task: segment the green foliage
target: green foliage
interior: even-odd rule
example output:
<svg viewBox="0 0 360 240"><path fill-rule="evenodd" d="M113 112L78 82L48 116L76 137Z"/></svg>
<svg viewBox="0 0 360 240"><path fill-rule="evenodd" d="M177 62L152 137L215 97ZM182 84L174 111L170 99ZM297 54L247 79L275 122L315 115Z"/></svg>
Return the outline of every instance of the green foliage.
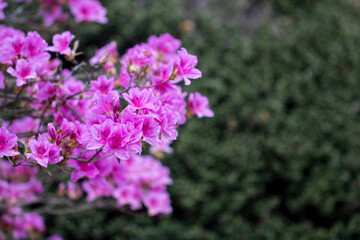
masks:
<svg viewBox="0 0 360 240"><path fill-rule="evenodd" d="M189 119L186 125L180 128L179 140L174 144L175 153L163 161L171 170L174 183L169 190L172 197L174 212L171 216L159 218L125 216L117 212L96 210L69 216L47 217L50 232L58 232L68 239L269 239L277 240L306 239L358 239L360 235L360 158L360 116L360 80L360 21L358 17L360 6L359 1L234 1L129 0L113 1L104 1L108 8L110 21L108 25L83 27L73 32L81 34L81 43L86 45L88 54L93 53L95 48L116 39L122 53L134 44L146 40L149 35L168 32L182 40L184 47L199 57L199 67L203 72L203 79L193 81L188 91L198 91L208 96L216 116L212 119Z"/></svg>

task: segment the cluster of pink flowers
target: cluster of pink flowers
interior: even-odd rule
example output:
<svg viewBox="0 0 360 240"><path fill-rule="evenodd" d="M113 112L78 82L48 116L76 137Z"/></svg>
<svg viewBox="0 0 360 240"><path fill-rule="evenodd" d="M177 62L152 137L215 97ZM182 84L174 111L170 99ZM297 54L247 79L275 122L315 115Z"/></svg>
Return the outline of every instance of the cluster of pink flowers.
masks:
<svg viewBox="0 0 360 240"><path fill-rule="evenodd" d="M91 180L82 182L82 187L87 193L86 201L93 201L100 197L114 197L117 201L119 207L129 205L132 210L138 210L142 208L142 203L147 207L149 216L161 214L168 214L172 212L169 195L166 190L166 186L173 182L169 176L170 172L168 168L163 166L159 161L150 156L137 156L135 154L121 164L117 164L116 160L109 158L105 161L100 161L91 165L79 164L79 162L73 161L74 166L77 170L73 171L72 179L76 180L79 176L84 175Z"/></svg>
<svg viewBox="0 0 360 240"><path fill-rule="evenodd" d="M5 239L4 234L8 234L17 239L28 238L29 234L33 236L42 234L45 230L44 222L41 216L33 212L24 212L21 205L33 202L43 191L42 183L36 179L36 175L39 169L32 167L19 166L13 169L9 162L0 160L0 218L0 239Z"/></svg>
<svg viewBox="0 0 360 240"><path fill-rule="evenodd" d="M152 156L142 156L143 149L148 147L153 156L161 158L163 152L172 153L171 143L178 138L178 126L185 124L188 118L194 115L198 117L213 117L214 113L209 107L209 99L197 92L188 94L182 90L182 84L189 85L191 80L203 77L201 71L196 68L198 58L181 47L181 42L168 34L150 37L146 43L138 44L119 57L115 41L96 51L95 56L91 58L88 67L106 73L86 79L87 74L75 75L79 65L72 69L63 69L63 61L69 61L76 64L78 41L71 45L76 37L69 31L54 35L50 45L36 32L25 33L10 27L0 25L0 89L5 89L0 96L0 116L5 119L0 121L0 200L6 203L2 215L0 228L11 232L14 238L24 238L30 234L42 234L45 228L41 217L35 213L24 213L21 205L37 200L35 196L42 193L42 184L34 178L39 168L50 174L57 169L69 172L70 178L58 186L58 195L75 201L81 199L84 194L89 203L105 198L115 198L118 207L127 207L135 211L146 207L149 215L168 214L172 212L170 197L166 187L172 183L169 169ZM106 22L105 11L97 0L42 0L42 11L50 16L45 20L50 24L64 17L63 8L67 3L77 22L86 21Z"/></svg>
<svg viewBox="0 0 360 240"><path fill-rule="evenodd" d="M43 16L45 25L49 26L55 23L64 23L69 17L69 13L65 10L69 9L71 14L75 17L75 22L96 22L104 25L108 21L106 17L107 11L101 4L99 0L41 0L40 7L38 13Z"/></svg>

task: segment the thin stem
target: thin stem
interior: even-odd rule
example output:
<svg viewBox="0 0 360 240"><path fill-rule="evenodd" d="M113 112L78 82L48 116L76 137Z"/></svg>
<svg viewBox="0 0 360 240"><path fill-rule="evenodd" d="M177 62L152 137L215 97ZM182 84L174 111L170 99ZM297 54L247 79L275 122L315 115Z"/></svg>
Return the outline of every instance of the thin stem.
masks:
<svg viewBox="0 0 360 240"><path fill-rule="evenodd" d="M80 158L83 156L77 157L71 157L70 155L69 159L73 159L81 162L85 162L88 163L97 161L108 157L112 155L112 154L108 156L104 157L95 158L102 150L102 148L101 148L99 149L98 149L94 155L89 159L85 159L87 160Z"/></svg>
<svg viewBox="0 0 360 240"><path fill-rule="evenodd" d="M79 120L83 123L85 123L85 121L83 117L81 116L80 115L68 102L63 103L70 109L73 114L77 116Z"/></svg>

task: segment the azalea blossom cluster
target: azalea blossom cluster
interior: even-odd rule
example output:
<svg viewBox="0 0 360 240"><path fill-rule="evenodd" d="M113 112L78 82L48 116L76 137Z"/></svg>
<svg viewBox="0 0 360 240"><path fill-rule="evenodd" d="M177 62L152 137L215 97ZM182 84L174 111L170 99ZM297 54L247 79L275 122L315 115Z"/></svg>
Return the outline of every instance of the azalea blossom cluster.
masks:
<svg viewBox="0 0 360 240"><path fill-rule="evenodd" d="M40 235L44 233L45 227L41 216L36 213L23 211L43 197L43 185L36 178L39 172L63 176L57 180L57 201L46 201L50 204L69 205L67 200L80 201L84 195L88 207L105 206L100 201L113 199L116 208L140 211L145 207L150 216L172 213L170 197L166 187L171 184L170 171L156 157L161 158L163 152L172 153L171 143L178 138L178 127L186 123L187 119L193 116L201 117L213 117L214 113L209 107L209 99L197 92L189 94L183 91L182 85L190 85L192 80L203 77L201 71L197 67L197 57L189 53L185 48L181 48L181 42L168 34L150 37L147 42L136 45L120 57L115 41L97 50L88 63L77 61L79 43L70 31L55 34L50 45L37 31L25 33L11 27L0 25L0 204L0 237L6 233L17 239ZM105 22L103 13L96 0L43 1L43 8L49 10L68 4L77 21L92 21ZM71 69L63 68L66 61L74 66ZM76 4L79 8L84 5L78 12L74 10ZM48 208L43 208L52 213L57 212ZM141 155L145 151L153 155ZM86 8L87 4L93 4L93 7ZM102 20L89 17L95 15ZM91 12L96 9L101 12Z"/></svg>
<svg viewBox="0 0 360 240"><path fill-rule="evenodd" d="M35 236L42 235L45 229L44 221L41 216L34 212L26 212L20 207L24 204L30 203L36 200L38 195L40 195L43 191L43 186L41 182L36 179L36 176L38 169L34 167L19 166L15 168L12 167L9 162L4 161L0 161L0 219L0 228L5 232L9 232L15 239L26 238L30 235ZM5 239L5 237L0 229L0 239Z"/></svg>
<svg viewBox="0 0 360 240"><path fill-rule="evenodd" d="M99 0L33 0L16 0L14 1L22 4L27 3L33 2L39 6L38 9L37 14L42 17L46 26L50 26L54 24L61 24L68 20L71 14L73 16L76 23L85 22L94 22L104 24L108 22L106 15L108 11L101 4ZM0 0L0 20L5 19L5 15L3 11L8 5L4 0Z"/></svg>

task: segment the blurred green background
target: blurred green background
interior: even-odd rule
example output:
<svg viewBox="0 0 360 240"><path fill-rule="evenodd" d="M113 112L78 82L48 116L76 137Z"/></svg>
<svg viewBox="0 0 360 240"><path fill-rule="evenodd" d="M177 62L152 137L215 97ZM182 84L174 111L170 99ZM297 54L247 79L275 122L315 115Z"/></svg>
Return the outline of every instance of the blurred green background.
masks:
<svg viewBox="0 0 360 240"><path fill-rule="evenodd" d="M158 218L127 216L115 211L95 210L64 216L46 216L49 233L58 233L67 239L268 239L276 240L289 239L360 239L360 114L360 0L327 1L299 0L290 1L262 0L102 0L108 11L109 24L105 25L90 24L85 27L81 24L71 31L76 34L89 57L99 47L116 39L121 54L134 44L145 41L150 35L168 32L182 41L183 46L198 57L203 79L195 80L184 91L198 91L208 96L216 117L211 119L190 119L179 131L179 139L173 145L175 152L164 159L164 164L170 167L174 183L169 189L174 210L172 215Z"/></svg>

